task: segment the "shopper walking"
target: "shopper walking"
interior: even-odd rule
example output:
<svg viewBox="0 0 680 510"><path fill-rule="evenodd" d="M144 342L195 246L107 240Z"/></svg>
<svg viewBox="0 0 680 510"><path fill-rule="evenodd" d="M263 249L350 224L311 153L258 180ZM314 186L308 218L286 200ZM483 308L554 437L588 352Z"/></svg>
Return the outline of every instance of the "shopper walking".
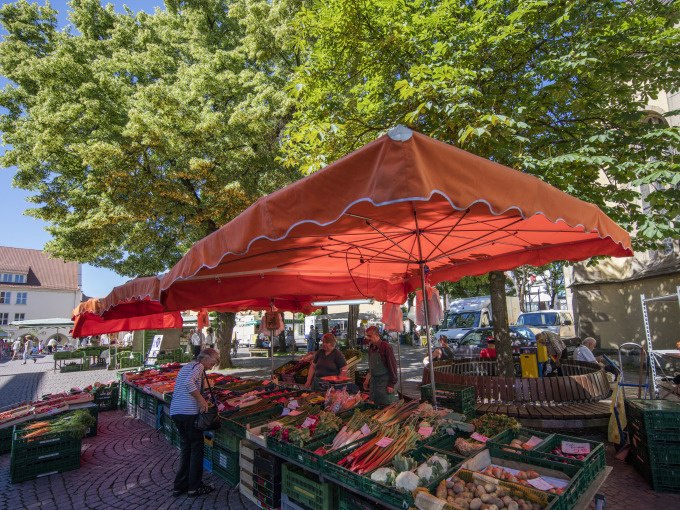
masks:
<svg viewBox="0 0 680 510"><path fill-rule="evenodd" d="M17 338L13 343L12 348L13 353L12 358L12 360L16 359L20 359L20 355L22 343L20 339Z"/></svg>
<svg viewBox="0 0 680 510"><path fill-rule="evenodd" d="M32 353L34 344L31 336L29 334L26 338L24 345L23 364L26 364L27 359L32 359L36 364L37 360L34 358Z"/></svg>
<svg viewBox="0 0 680 510"><path fill-rule="evenodd" d="M201 394L205 371L215 366L219 360L219 354L215 349L208 348L201 351L197 356L195 360L185 365L179 372L177 376L170 408L170 415L179 432L180 438L180 464L174 481L173 496L180 496L186 492L190 498L210 493L215 489L212 485L202 483L204 442L203 432L195 428L195 421L200 412L208 411L209 403Z"/></svg>

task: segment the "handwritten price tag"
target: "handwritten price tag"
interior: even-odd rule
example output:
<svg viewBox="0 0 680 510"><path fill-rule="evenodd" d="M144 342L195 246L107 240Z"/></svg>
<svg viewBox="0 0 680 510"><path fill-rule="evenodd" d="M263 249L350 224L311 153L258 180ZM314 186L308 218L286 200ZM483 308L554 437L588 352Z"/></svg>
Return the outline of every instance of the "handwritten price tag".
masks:
<svg viewBox="0 0 680 510"><path fill-rule="evenodd" d="M365 436L370 434L372 432L367 424L364 424L361 428L360 430L363 435Z"/></svg>
<svg viewBox="0 0 680 510"><path fill-rule="evenodd" d="M308 428L316 423L316 419L315 418L307 417L303 423L302 422L301 428Z"/></svg>
<svg viewBox="0 0 680 510"><path fill-rule="evenodd" d="M289 415L291 411L290 409L286 407L287 408L283 408L281 415L281 416L285 416Z"/></svg>
<svg viewBox="0 0 680 510"><path fill-rule="evenodd" d="M542 442L542 439L535 436L531 436L531 437L525 444L529 449L533 448Z"/></svg>
<svg viewBox="0 0 680 510"><path fill-rule="evenodd" d="M423 426L418 429L418 434L425 438L430 437L433 431L433 427L427 427Z"/></svg>
<svg viewBox="0 0 680 510"><path fill-rule="evenodd" d="M476 432L473 432L470 437L473 439L483 443L485 443L489 440L488 439L487 437Z"/></svg>
<svg viewBox="0 0 680 510"><path fill-rule="evenodd" d="M575 455L590 454L590 444L586 443L579 443L566 441L562 441L561 449L563 453Z"/></svg>
<svg viewBox="0 0 680 510"><path fill-rule="evenodd" d="M287 407L291 409L295 409L299 407L299 402L298 404L297 400L291 400L288 405Z"/></svg>
<svg viewBox="0 0 680 510"><path fill-rule="evenodd" d="M528 480L528 483L535 488L542 491L548 491L553 488L553 486L542 478L538 476L538 478Z"/></svg>
<svg viewBox="0 0 680 510"><path fill-rule="evenodd" d="M388 437L383 437L383 438L379 440L376 444L376 446L381 447L386 447L390 445L393 441L393 439Z"/></svg>
<svg viewBox="0 0 680 510"><path fill-rule="evenodd" d="M290 416L297 416L301 414L302 414L302 412L297 410L291 410L289 413Z"/></svg>
<svg viewBox="0 0 680 510"><path fill-rule="evenodd" d="M451 428L446 428L446 432L447 434L452 436L456 434L455 430Z"/></svg>

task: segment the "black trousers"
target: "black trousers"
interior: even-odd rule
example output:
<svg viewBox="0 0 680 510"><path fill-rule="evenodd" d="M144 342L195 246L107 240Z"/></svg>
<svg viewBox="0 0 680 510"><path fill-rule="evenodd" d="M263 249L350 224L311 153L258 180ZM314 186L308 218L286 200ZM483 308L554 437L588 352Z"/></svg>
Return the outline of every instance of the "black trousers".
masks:
<svg viewBox="0 0 680 510"><path fill-rule="evenodd" d="M194 358L196 358L200 352L201 350L201 346L199 345L192 345L192 347Z"/></svg>
<svg viewBox="0 0 680 510"><path fill-rule="evenodd" d="M194 423L197 415L173 415L172 418L179 432L180 438L180 464L175 478L174 485L174 490L184 490L193 491L198 489L202 483L203 468L204 438L203 432L196 429Z"/></svg>

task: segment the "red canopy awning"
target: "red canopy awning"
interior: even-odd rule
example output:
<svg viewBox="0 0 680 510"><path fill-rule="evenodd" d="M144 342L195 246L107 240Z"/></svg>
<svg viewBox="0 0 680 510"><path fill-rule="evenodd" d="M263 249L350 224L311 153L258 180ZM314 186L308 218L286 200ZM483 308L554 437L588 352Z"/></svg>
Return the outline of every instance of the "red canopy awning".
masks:
<svg viewBox="0 0 680 510"><path fill-rule="evenodd" d="M557 260L579 261L596 255L632 256L629 236L597 207L573 197L532 176L494 163L400 126L384 136L322 170L261 199L221 229L196 243L161 280L162 301L167 309L206 306L216 302L284 296L290 299L300 295L333 298L370 297L383 301L403 303L408 292L420 287L420 268L423 263L432 283L500 270L508 270L527 264L538 266Z"/></svg>
<svg viewBox="0 0 680 510"><path fill-rule="evenodd" d="M93 335L98 335L118 332L123 331L129 331L153 329L166 329L181 328L183 323L180 312L169 312L154 314L107 320L96 314L87 312L78 315L73 318L74 322L74 327L71 333L72 337L77 338Z"/></svg>

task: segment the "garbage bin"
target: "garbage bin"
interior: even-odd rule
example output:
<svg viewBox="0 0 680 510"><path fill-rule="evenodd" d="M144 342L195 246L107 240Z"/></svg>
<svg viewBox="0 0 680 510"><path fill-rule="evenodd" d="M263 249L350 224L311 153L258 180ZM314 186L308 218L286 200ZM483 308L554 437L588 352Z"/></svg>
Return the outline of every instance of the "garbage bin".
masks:
<svg viewBox="0 0 680 510"><path fill-rule="evenodd" d="M539 374L536 350L529 348L524 348L520 350L520 359L521 373L523 378L537 378Z"/></svg>

